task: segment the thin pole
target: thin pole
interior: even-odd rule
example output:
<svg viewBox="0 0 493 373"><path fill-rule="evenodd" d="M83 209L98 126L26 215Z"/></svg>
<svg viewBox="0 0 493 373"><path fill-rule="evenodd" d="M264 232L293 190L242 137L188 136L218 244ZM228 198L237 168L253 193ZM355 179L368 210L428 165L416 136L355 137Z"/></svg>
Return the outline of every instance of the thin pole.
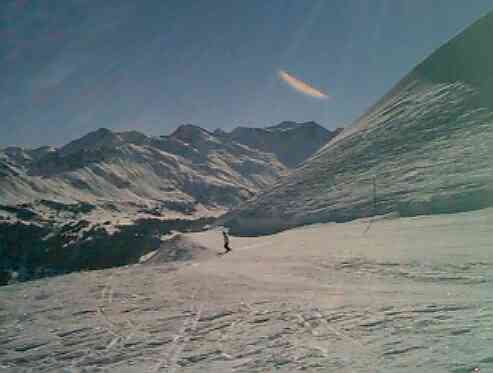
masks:
<svg viewBox="0 0 493 373"><path fill-rule="evenodd" d="M373 218L374 218L376 214L377 200L376 178L376 175L374 175L372 179L373 191ZM364 234L366 234L370 229L373 221L372 217L369 217L368 223L366 228L363 233Z"/></svg>
<svg viewBox="0 0 493 373"><path fill-rule="evenodd" d="M374 208L373 214L376 215L377 199L376 175L374 175L373 178L373 190L374 204L373 208Z"/></svg>

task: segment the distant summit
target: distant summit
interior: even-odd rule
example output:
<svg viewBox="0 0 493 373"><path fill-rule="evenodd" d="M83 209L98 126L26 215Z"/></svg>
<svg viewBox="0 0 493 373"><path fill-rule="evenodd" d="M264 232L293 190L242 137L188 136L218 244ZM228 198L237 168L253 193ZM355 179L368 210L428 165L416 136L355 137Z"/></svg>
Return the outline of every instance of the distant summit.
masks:
<svg viewBox="0 0 493 373"><path fill-rule="evenodd" d="M212 134L208 131L198 126L191 124L185 124L179 126L170 136L170 137L178 139L185 142L191 143L195 143L199 141L206 141L211 139Z"/></svg>
<svg viewBox="0 0 493 373"><path fill-rule="evenodd" d="M277 125L265 128L258 128L238 127L228 133L223 131L217 133L218 136L229 141L233 141L267 152L275 154L280 161L286 166L292 168L297 166L311 156L322 146L327 143L338 134L340 130L330 131L314 122L306 122L300 123L288 121L284 121Z"/></svg>
<svg viewBox="0 0 493 373"><path fill-rule="evenodd" d="M323 128L315 122L311 121L307 122L298 122L288 121L284 121L276 125L270 127L266 127L266 130L275 131L284 131L289 130L298 129L302 127L308 127Z"/></svg>
<svg viewBox="0 0 493 373"><path fill-rule="evenodd" d="M79 139L71 142L60 149L60 153L64 155L68 155L74 153L82 151L94 151L101 148L108 147L116 146L124 141L115 133L108 129L104 128L101 128L92 132L91 132Z"/></svg>
<svg viewBox="0 0 493 373"><path fill-rule="evenodd" d="M451 213L493 206L493 50L490 46L493 35L493 13L489 13L443 46L422 62L351 126L326 145L278 185L224 218L234 233L257 234L268 233L303 224L331 221L345 221L357 218L389 213L410 216L422 214ZM291 124L282 125L290 129Z"/></svg>

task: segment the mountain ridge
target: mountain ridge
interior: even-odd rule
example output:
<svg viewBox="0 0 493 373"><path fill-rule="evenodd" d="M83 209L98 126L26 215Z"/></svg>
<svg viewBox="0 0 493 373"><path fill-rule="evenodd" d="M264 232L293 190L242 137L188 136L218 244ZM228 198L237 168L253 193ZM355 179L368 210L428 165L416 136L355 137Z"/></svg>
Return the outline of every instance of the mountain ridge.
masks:
<svg viewBox="0 0 493 373"><path fill-rule="evenodd" d="M177 198L192 204L198 202L228 208L251 196L259 190L275 182L294 165L285 161L281 153L286 151L279 146L265 148L267 143L274 141L283 143L283 133L271 133L276 126L269 127L269 130L254 129L262 139L262 144L248 143L232 132L212 132L190 123L180 126L169 135L158 137L148 136L137 131L118 132L103 128L91 132L58 148L44 147L32 149L17 147L9 147L0 150L0 187L4 192L0 197L0 203L7 204L32 202L37 199L59 199L70 202L80 201L94 203L99 199L114 200L125 200L137 202L141 199L162 200ZM292 122L292 130L298 134L298 145L302 147L304 141L309 142L307 151L299 152L298 160L313 153L335 134L313 122L301 123ZM147 177L149 184L132 189L132 184ZM312 131L316 129L315 137L299 136L307 128ZM225 195L224 200L217 200L221 193ZM174 189L176 196L169 195ZM288 144L283 148L288 148L293 144ZM162 181L164 185L157 185Z"/></svg>
<svg viewBox="0 0 493 373"><path fill-rule="evenodd" d="M332 138L336 136L342 131L338 128L331 132L316 123L312 121L299 123L289 121L285 121L273 126L263 128L237 127L229 132L218 132L218 136L224 139L231 141L239 142L250 147L256 148L266 152L274 153L282 163L291 168L295 168L312 155Z"/></svg>

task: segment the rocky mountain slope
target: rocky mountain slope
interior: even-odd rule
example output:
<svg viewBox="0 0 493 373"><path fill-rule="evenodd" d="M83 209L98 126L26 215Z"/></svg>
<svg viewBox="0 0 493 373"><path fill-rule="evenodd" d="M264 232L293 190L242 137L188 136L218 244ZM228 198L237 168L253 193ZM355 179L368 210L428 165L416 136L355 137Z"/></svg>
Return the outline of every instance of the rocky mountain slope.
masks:
<svg viewBox="0 0 493 373"><path fill-rule="evenodd" d="M182 125L168 136L150 137L135 131L117 133L103 128L93 132L60 148L44 147L38 149L6 148L0 152L0 272L16 273L18 279L30 279L48 274L80 269L100 268L137 261L140 256L159 247L160 236L176 229L196 229L210 222L210 219L193 220L201 217L217 215L247 200L262 190L271 186L288 173L293 165L314 152L336 134L314 123L302 124L291 123L288 129L285 124L264 130L257 130L256 142L244 141L237 129L230 133L217 131L213 133L193 125ZM298 151L291 151L295 158L285 158L286 148L295 144ZM294 137L283 147L287 133Z"/></svg>
<svg viewBox="0 0 493 373"><path fill-rule="evenodd" d="M137 132L116 133L105 129L100 129L59 149L53 149L39 156L37 151L9 148L3 152L4 176L0 179L2 193L0 199L3 204L15 204L43 199L67 202L86 202L95 205L111 202L118 205L125 203L146 206L160 207L164 210L191 212L201 204L210 208L219 207L229 207L252 196L260 188L273 183L288 170L271 154L262 153L236 143L224 143L199 127L188 125L178 128L172 135L162 138L151 138Z"/></svg>
<svg viewBox="0 0 493 373"><path fill-rule="evenodd" d="M493 51L490 47L490 41L493 36L493 12L479 20L439 49L415 68L386 95L349 128L323 148L283 181L236 212L228 214L225 219L234 232L245 234L266 233L302 224L325 221L343 221L361 217L393 212L403 215L446 213L482 208L493 204L493 72Z"/></svg>
<svg viewBox="0 0 493 373"><path fill-rule="evenodd" d="M292 127L281 130L282 125L265 129L255 129L239 128L229 133L217 131L213 134L197 126L183 125L170 135L159 138L149 137L135 131L118 133L105 129L95 131L58 149L47 147L32 150L12 147L0 151L0 203L4 205L16 205L41 200L53 200L63 202L85 202L98 206L110 203L118 205L127 204L158 208L163 211L192 212L200 210L227 209L251 197L261 189L273 184L291 168L311 155L333 137L333 133L314 123L300 124L293 123ZM297 150L287 157L287 148L297 145ZM256 133L255 141L251 141L246 135L249 131Z"/></svg>
<svg viewBox="0 0 493 373"><path fill-rule="evenodd" d="M327 130L314 122L308 122L300 123L285 121L275 126L264 128L257 128L239 127L230 132L216 131L215 134L221 138L240 143L255 149L259 149L265 152L274 153L281 162L288 167L294 167L300 164L324 145L328 142L329 139L341 132L342 129L336 129L333 134L327 132Z"/></svg>

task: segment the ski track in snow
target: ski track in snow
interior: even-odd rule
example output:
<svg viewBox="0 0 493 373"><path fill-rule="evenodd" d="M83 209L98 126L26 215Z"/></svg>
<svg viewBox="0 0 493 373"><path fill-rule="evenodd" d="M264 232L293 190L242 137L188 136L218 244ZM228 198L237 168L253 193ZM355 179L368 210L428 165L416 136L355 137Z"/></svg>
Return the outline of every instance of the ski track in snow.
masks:
<svg viewBox="0 0 493 373"><path fill-rule="evenodd" d="M188 373L200 371L225 372L392 372L401 373L429 371L469 372L468 367L479 366L483 372L492 368L493 319L491 291L493 263L490 259L492 209L478 212L434 217L374 221L370 232L362 236L366 221L310 226L262 238L232 237L235 249L231 255L220 258L214 256L170 271L166 264L150 266L143 265L73 274L0 288L0 364L9 371L15 368L45 372L66 370ZM220 247L221 237L216 231L186 235L212 249Z"/></svg>
<svg viewBox="0 0 493 373"><path fill-rule="evenodd" d="M201 303L197 306L195 302L196 297L202 288L198 288L193 294L190 301L191 305L188 312L195 316L186 318L179 332L173 337L173 341L169 349L170 351L168 357L159 361L152 371L153 372L157 372L164 367L169 367L169 372L174 373L177 368L177 363L183 349L189 338L189 334L195 331L198 321L203 311L204 303ZM188 326L192 324L190 328Z"/></svg>

